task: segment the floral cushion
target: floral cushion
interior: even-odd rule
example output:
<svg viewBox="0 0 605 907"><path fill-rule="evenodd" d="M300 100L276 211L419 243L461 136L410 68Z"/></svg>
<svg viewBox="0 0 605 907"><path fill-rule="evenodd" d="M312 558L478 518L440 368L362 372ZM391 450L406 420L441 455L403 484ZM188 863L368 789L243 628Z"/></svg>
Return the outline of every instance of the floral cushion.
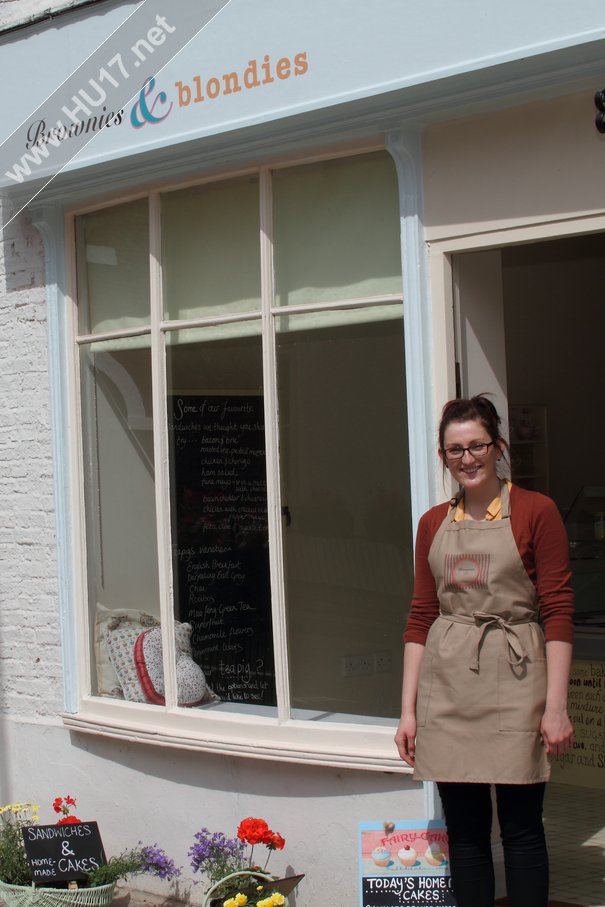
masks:
<svg viewBox="0 0 605 907"><path fill-rule="evenodd" d="M96 667L97 695L125 698L122 687L109 655L109 649L105 632L106 628L112 633L119 629L135 627L138 635L144 629L159 625L159 620L154 616L144 611L133 609L110 609L98 603L96 609L96 616L94 634L94 643Z"/></svg>
<svg viewBox="0 0 605 907"><path fill-rule="evenodd" d="M111 630L105 628L103 632L105 637L109 658L114 669L122 689L124 698L129 701L146 702L146 697L137 674L133 656L135 643L142 631L142 627L130 624Z"/></svg>
<svg viewBox="0 0 605 907"><path fill-rule="evenodd" d="M179 624L180 633L175 632L176 660L177 700L179 706L193 706L206 701L216 701L217 697L207 685L204 673L199 665L194 662L191 656L190 637L192 627L188 624ZM148 701L157 704L165 704L165 690L162 654L162 640L160 627L142 632L137 639L134 649L134 657L139 683Z"/></svg>
<svg viewBox="0 0 605 907"><path fill-rule="evenodd" d="M150 623L145 621L150 615L145 615L139 623L135 623L129 620L123 620L118 617L106 624L103 631L109 659L117 676L124 698L131 702L144 702L148 701L138 676L137 669L134 659L134 647L137 640L146 627L155 627L158 622L155 617L150 618ZM174 636L177 652L182 652L191 656L191 624L182 624L177 621L174 626Z"/></svg>

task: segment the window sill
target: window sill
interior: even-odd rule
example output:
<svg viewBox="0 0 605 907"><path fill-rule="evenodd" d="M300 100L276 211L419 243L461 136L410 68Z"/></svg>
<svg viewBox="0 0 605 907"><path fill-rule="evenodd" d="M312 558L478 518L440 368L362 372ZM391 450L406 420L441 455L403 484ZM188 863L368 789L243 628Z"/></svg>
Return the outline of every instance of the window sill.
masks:
<svg viewBox="0 0 605 907"><path fill-rule="evenodd" d="M412 770L399 759L393 741L393 727L364 724L334 723L294 720L281 723L258 715L185 709L167 709L163 707L91 697L82 700L79 712L62 714L63 725L70 730L134 742L234 756L331 767L409 774Z"/></svg>

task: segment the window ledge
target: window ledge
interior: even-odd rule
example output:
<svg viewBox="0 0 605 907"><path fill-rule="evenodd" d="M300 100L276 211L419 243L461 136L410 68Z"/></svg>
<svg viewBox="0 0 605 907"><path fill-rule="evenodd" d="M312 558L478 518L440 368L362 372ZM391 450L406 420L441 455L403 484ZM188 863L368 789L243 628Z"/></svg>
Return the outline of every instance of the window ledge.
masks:
<svg viewBox="0 0 605 907"><path fill-rule="evenodd" d="M118 701L107 701L92 697L83 701L78 713L65 713L61 716L65 727L74 731L140 743L226 755L330 767L410 774L412 770L399 759L393 741L393 728L370 725L336 724L332 725L293 720L283 723L253 715L201 713L197 710L171 709Z"/></svg>

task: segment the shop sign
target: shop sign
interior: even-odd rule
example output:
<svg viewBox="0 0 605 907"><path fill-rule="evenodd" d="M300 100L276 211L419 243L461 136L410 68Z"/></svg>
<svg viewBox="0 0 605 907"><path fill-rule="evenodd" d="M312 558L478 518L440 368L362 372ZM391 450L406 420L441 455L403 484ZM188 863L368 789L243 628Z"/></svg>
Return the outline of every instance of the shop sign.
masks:
<svg viewBox="0 0 605 907"><path fill-rule="evenodd" d="M435 907L455 907L449 870L449 852L447 834L444 823L435 819L425 823L406 821L362 822L359 827L359 846L361 907L421 907L426 904Z"/></svg>
<svg viewBox="0 0 605 907"><path fill-rule="evenodd" d="M481 72L499 64L526 65L529 58L577 45L579 33L587 43L591 34L602 35L602 16L598 4L588 12L568 3L548 20L549 34L545 35L543 3L532 7L521 0L508 0L506 29L500 28L501 7L485 5L479 18L474 4L441 4L438 16L429 15L422 0L380 0L372 5L363 0L305 0L182 0L167 7L161 0L143 0L120 24L110 9L74 16L65 27L35 27L36 72L17 33L4 43L0 63L0 80L12 89L5 92L0 138L0 186L15 188L26 182L50 177L66 166L70 169L329 107L476 72L478 86L486 81Z"/></svg>

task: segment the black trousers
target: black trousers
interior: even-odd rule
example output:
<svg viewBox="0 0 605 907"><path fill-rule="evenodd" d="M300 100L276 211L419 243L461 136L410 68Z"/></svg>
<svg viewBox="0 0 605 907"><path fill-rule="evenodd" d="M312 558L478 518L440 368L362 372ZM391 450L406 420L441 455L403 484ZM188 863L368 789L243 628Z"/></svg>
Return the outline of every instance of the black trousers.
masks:
<svg viewBox="0 0 605 907"><path fill-rule="evenodd" d="M450 849L450 863L453 889L459 907L494 907L494 872L491 847L492 803L489 784L439 782L438 787L444 810ZM548 859L542 819L542 811L545 783L523 785L495 784L497 808L504 854L508 907L548 907Z"/></svg>

